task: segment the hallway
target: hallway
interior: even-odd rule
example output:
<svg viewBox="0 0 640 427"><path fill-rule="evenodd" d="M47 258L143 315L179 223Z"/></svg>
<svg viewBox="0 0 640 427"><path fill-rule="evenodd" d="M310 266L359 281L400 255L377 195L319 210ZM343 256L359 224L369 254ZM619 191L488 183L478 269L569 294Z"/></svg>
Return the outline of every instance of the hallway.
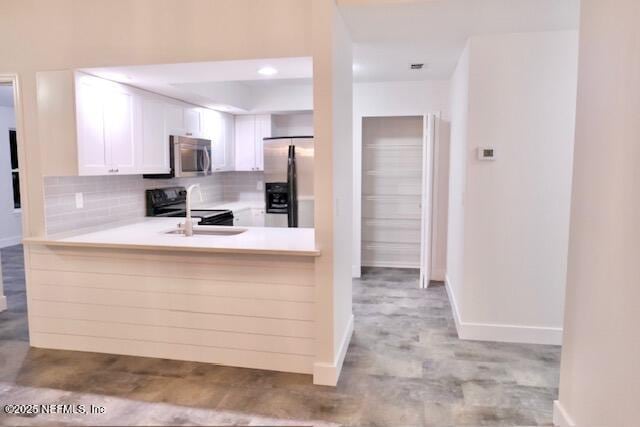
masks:
<svg viewBox="0 0 640 427"><path fill-rule="evenodd" d="M198 363L29 348L21 246L2 249L5 290L9 299L9 310L0 314L0 403L84 403L105 406L105 413L100 415L40 415L29 419L0 415L0 425L41 425L57 422L77 424L116 424L143 425L169 423L173 425L214 424L291 425L314 419L314 425L399 426L551 425L552 401L557 398L560 347L463 341L457 339L451 311L444 286L437 283L426 291L417 289L417 272L413 270L385 269L366 269L361 280L354 280L355 333L345 361L342 377L337 388L313 386L309 376L217 366Z"/></svg>

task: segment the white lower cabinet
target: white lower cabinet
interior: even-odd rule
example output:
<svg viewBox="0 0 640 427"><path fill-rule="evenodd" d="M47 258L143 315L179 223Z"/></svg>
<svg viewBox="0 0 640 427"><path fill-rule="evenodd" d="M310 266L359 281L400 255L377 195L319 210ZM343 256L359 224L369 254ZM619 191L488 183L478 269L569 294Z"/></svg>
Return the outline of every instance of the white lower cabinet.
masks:
<svg viewBox="0 0 640 427"><path fill-rule="evenodd" d="M253 226L253 217L251 208L245 208L247 209L235 210L233 211L234 219L234 226L244 226L248 227Z"/></svg>
<svg viewBox="0 0 640 427"><path fill-rule="evenodd" d="M252 218L252 222L253 226L258 227L264 227L265 225L265 210L263 209L259 209L253 208L252 210L251 208Z"/></svg>
<svg viewBox="0 0 640 427"><path fill-rule="evenodd" d="M245 208L233 211L234 217L234 226L257 227L265 227L265 210L261 208Z"/></svg>

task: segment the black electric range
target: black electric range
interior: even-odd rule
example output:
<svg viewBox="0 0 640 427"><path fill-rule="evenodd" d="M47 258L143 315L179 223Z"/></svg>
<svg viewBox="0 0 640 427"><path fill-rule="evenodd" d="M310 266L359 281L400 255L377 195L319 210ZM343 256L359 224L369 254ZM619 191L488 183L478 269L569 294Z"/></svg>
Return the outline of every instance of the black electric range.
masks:
<svg viewBox="0 0 640 427"><path fill-rule="evenodd" d="M183 187L168 187L164 188L146 190L146 206L147 216L154 217L169 217L186 218L186 189ZM191 214L192 218L200 218L199 225L216 225L233 226L233 214L231 210L220 210L192 209Z"/></svg>

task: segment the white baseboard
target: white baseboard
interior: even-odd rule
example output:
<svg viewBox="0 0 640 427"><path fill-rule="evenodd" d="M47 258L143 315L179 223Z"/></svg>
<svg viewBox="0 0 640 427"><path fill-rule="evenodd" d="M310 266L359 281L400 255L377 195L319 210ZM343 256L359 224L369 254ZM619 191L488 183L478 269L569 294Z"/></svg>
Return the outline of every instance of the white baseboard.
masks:
<svg viewBox="0 0 640 427"><path fill-rule="evenodd" d="M466 322L462 320L455 295L451 288L450 279L445 274L445 286L451 304L454 319L459 338L465 340L472 340L502 342L556 345L561 345L563 332L562 328L556 328L535 326L500 324Z"/></svg>
<svg viewBox="0 0 640 427"><path fill-rule="evenodd" d="M22 241L22 236L13 236L15 237L1 238L0 241L0 248L3 248L20 244Z"/></svg>
<svg viewBox="0 0 640 427"><path fill-rule="evenodd" d="M576 427L576 425L566 411L562 405L559 400L555 400L553 406L553 420L554 426L559 427Z"/></svg>
<svg viewBox="0 0 640 427"><path fill-rule="evenodd" d="M361 267L359 266L353 265L352 268L352 278L360 278L361 276Z"/></svg>
<svg viewBox="0 0 640 427"><path fill-rule="evenodd" d="M339 378L344 361L354 329L354 316L352 314L342 338L339 350L333 363L318 362L314 363L313 376L313 382L315 385L336 386Z"/></svg>
<svg viewBox="0 0 640 427"><path fill-rule="evenodd" d="M7 300L6 296L2 295L0 297L0 312L1 312L7 309Z"/></svg>
<svg viewBox="0 0 640 427"><path fill-rule="evenodd" d="M436 281L443 282L446 280L446 276L445 271L444 269L433 269L431 276L431 281Z"/></svg>

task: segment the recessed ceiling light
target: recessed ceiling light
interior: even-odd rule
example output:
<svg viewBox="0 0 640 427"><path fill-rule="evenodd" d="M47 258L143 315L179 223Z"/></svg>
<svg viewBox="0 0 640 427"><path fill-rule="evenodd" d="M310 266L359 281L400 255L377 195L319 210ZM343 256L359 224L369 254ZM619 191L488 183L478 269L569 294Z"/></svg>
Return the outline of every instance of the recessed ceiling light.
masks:
<svg viewBox="0 0 640 427"><path fill-rule="evenodd" d="M353 63L352 66L352 68L353 72L357 72L361 69L361 65L357 63Z"/></svg>
<svg viewBox="0 0 640 427"><path fill-rule="evenodd" d="M261 75L267 76L271 76L277 74L278 72L278 70L274 68L269 66L266 66L259 69L258 72Z"/></svg>

